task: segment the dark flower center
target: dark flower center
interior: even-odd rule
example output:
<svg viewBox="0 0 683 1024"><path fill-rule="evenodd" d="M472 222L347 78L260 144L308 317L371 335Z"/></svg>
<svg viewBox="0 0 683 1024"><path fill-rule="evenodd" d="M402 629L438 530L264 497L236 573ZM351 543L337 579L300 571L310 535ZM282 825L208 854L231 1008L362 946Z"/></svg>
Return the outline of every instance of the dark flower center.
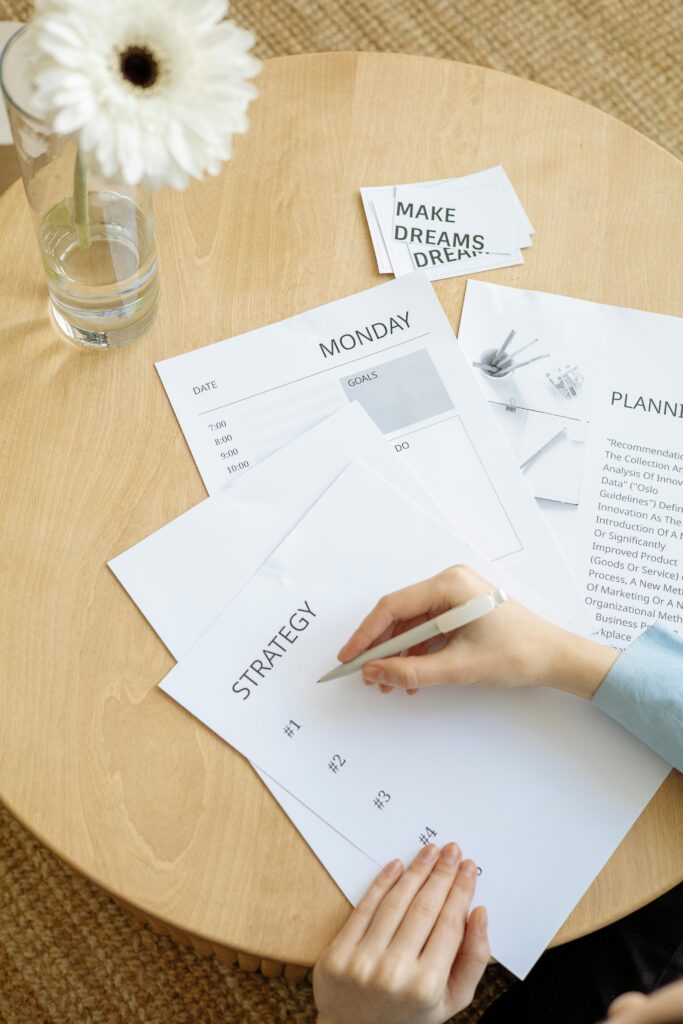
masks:
<svg viewBox="0 0 683 1024"><path fill-rule="evenodd" d="M123 77L134 86L144 89L153 86L159 75L159 65L153 53L145 47L137 46L128 46L120 55L120 69Z"/></svg>

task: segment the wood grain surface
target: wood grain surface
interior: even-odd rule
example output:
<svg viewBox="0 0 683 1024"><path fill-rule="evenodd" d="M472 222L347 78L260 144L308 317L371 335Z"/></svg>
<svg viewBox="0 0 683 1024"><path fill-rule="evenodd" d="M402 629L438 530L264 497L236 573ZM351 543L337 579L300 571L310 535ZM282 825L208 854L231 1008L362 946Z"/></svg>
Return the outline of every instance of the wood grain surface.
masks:
<svg viewBox="0 0 683 1024"><path fill-rule="evenodd" d="M0 145L0 194L19 178L19 168L15 150L12 145Z"/></svg>
<svg viewBox="0 0 683 1024"><path fill-rule="evenodd" d="M180 931L232 950L289 963L310 964L348 914L348 904L246 762L156 688L173 660L106 567L106 561L204 497L202 484L154 368L154 361L263 325L380 282L359 201L358 186L439 178L503 163L538 231L524 265L486 274L488 280L683 316L680 255L683 250L683 165L633 130L586 105L542 87L483 68L415 57L375 54L321 54L273 59L265 65L249 131L223 175L181 193L165 192L156 201L163 296L160 317L148 336L119 352L90 353L71 346L54 329L27 206L18 183L0 198L0 394L1 436L0 795L17 817L60 856L126 903ZM556 937L566 940L618 918L671 887L683 875L683 777L672 774ZM438 281L436 290L456 328L465 280Z"/></svg>

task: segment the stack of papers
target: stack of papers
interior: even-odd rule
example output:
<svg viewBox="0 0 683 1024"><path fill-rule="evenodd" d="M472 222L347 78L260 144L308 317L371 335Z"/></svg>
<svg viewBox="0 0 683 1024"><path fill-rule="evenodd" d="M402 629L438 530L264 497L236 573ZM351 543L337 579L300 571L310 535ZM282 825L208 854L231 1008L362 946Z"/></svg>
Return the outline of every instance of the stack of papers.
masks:
<svg viewBox="0 0 683 1024"><path fill-rule="evenodd" d="M421 269L431 280L472 274L524 262L521 250L532 245L533 228L509 179L500 165L466 176L415 184L361 188L361 196L380 272L400 276Z"/></svg>
<svg viewBox="0 0 683 1024"><path fill-rule="evenodd" d="M480 867L477 901L488 905L493 955L521 977L526 974L668 772L662 761L591 705L553 690L500 692L434 686L410 700L359 685L358 675L319 686L315 681L335 663L335 653L379 597L462 561L550 620L586 632L592 628L570 568L504 442L427 277L414 274L259 330L166 360L156 367L211 496L113 560L110 567L178 661L160 688L246 757L352 904L358 901L380 866L398 855L408 861L424 843L457 840Z"/></svg>

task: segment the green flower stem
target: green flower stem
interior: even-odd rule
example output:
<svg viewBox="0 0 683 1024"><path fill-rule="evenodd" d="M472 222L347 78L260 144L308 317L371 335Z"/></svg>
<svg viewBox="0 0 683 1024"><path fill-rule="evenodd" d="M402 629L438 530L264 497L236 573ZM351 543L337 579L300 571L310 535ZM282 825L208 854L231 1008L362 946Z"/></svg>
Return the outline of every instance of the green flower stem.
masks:
<svg viewBox="0 0 683 1024"><path fill-rule="evenodd" d="M89 220L88 193L88 183L87 168L82 158L81 150L77 149L74 173L74 183L73 194L75 223L79 248L84 249L88 248L91 242Z"/></svg>

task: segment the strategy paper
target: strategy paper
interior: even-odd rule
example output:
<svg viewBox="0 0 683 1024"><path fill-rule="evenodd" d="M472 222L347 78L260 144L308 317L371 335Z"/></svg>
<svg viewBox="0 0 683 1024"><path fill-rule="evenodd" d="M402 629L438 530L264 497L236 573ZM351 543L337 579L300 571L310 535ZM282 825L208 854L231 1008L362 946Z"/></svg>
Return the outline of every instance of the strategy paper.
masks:
<svg viewBox="0 0 683 1024"><path fill-rule="evenodd" d="M590 704L560 693L546 690L502 691L433 686L410 699L396 692L388 697L358 684L358 676L319 686L314 682L329 666L334 653L381 594L429 575L456 561L468 562L541 613L555 614L498 566L486 563L450 530L360 462L350 464L161 684L163 689L377 861L411 857L420 844L456 839L482 868L477 899L489 906L493 955L523 977L669 771L660 759Z"/></svg>
<svg viewBox="0 0 683 1024"><path fill-rule="evenodd" d="M500 436L492 413L480 395L445 314L427 278L420 271L270 326L160 362L157 369L210 494L338 409L357 400L384 435L389 449L412 469L458 531L486 557L502 563L571 619L575 613L574 584L568 565L561 565L555 540L534 509L527 486ZM557 571L550 575L543 566L557 563Z"/></svg>
<svg viewBox="0 0 683 1024"><path fill-rule="evenodd" d="M348 404L236 480L109 562L111 568L175 658L180 660L351 460L361 459L438 518L442 512L413 472L392 452L383 435L358 402ZM356 903L377 871L377 864L263 772L258 773L350 901ZM525 556L539 571L566 579L565 614L578 611L578 593L566 574L566 568L558 550L541 542L548 529L527 495L527 515L534 529L530 533L534 544Z"/></svg>

